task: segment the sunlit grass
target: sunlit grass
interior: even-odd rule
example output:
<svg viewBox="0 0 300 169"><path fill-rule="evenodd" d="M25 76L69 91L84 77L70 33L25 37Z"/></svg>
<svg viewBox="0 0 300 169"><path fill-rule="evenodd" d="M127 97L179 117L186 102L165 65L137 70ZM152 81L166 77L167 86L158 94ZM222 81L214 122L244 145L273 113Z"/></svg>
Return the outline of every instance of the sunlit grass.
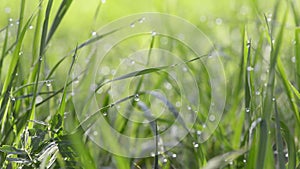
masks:
<svg viewBox="0 0 300 169"><path fill-rule="evenodd" d="M53 0L34 2L24 0L1 3L0 41L0 168L103 168L217 168L287 168L292 169L300 167L300 115L299 111L300 89L300 54L299 3L295 1L271 1L267 3L258 1L230 2L221 1L219 5L209 1L182 1L175 3L167 1L153 1L153 3L132 5L130 1L92 1L88 4L72 0L54 1ZM210 53L199 56L183 43L171 37L153 31L130 37L114 46L104 46L111 50L102 62L102 67L93 69L97 60L97 50L104 47L98 46L98 42L124 30L121 25L103 34L97 34L98 28L111 21L130 14L149 11L162 12L180 16L194 24L208 36L217 50L224 67L227 88L220 92L226 93L226 105L219 125L207 141L201 143L201 134L208 127L204 123L207 118L214 122L216 117L207 114L210 108L212 88L209 83L210 77L201 59L210 57ZM101 148L88 136L90 128L98 121L102 117L115 130L127 136L135 138L155 137L155 146L144 146L149 152L148 157L136 158L119 156ZM193 75L198 91L191 91L199 94L199 108L189 106L189 98L180 93L181 89L177 81L167 74L175 69L180 70L188 88L194 89L186 71ZM157 136L172 125L178 125L185 130L192 128L185 138L170 150L164 151L167 141ZM106 126L100 124L101 138L114 152L130 145L119 144L118 138L114 138ZM146 68L135 70L133 65L144 64L133 60L126 60L124 56L141 49L146 50ZM179 111L181 107L191 111L196 110L195 123L191 124L184 123ZM93 90L99 109L90 111L88 106L93 103L93 96L79 90L73 90L74 86L80 89ZM127 93L112 93L112 85L125 85L129 80L130 86ZM175 59L163 60L159 55L168 56L167 52L156 51L159 48L179 56L182 62L178 65ZM150 121L147 125L126 119L123 115L138 120L142 117ZM127 22L128 27L135 27L132 23L142 23L142 21ZM95 80L92 75L94 70L99 71ZM126 63L128 67L118 68L120 63ZM161 107L167 111L158 117ZM75 114L78 107L82 108L80 114ZM83 102L74 102L75 97L79 98ZM161 62L158 66L151 62ZM100 133L93 132L94 137ZM198 44L202 47L208 44ZM151 122L154 116L158 118ZM116 94L121 98L115 99ZM117 110L125 114L118 114ZM174 119L179 121L175 124Z"/></svg>

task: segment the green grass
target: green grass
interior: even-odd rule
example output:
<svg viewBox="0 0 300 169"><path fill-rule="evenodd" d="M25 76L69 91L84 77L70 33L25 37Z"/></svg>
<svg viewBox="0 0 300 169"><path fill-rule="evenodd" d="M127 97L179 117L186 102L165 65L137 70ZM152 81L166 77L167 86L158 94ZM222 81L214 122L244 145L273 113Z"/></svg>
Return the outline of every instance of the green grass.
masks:
<svg viewBox="0 0 300 169"><path fill-rule="evenodd" d="M249 168L286 168L291 169L300 168L300 38L300 23L299 2L295 0L262 2L258 1L183 1L169 1L133 2L128 0L110 1L105 2L92 0L87 3L69 0L58 1L42 0L35 2L23 0L19 1L14 0L0 3L0 95L0 168L129 168L161 168L165 169L188 168ZM149 11L166 13L182 17L196 26L210 39L220 56L226 78L219 83L226 83L226 88L218 90L220 95L226 95L225 106L220 122L207 141L203 140L213 127L210 123L204 125L207 119L215 121L217 117L208 114L213 98L209 71L206 65L214 54L205 40L195 38L191 44L181 42L173 32L172 23L163 23L171 35L166 35L159 32L138 32L137 26L144 24L142 19L117 24L101 33L98 29L118 18L136 13ZM130 147L134 142L129 143L113 135L112 128L123 135L133 138L146 138L153 137L153 144L143 146L149 152L146 157L135 157L131 154L120 155L112 152L125 152L127 147L139 151L138 147ZM175 126L179 129L173 136L181 129L190 131L177 145L170 149L165 146L175 141L161 135L165 129ZM136 35L125 38L115 44L105 44L118 35L128 32L128 28ZM194 123L186 123L182 112L195 111ZM136 50L145 57L145 67L140 67L142 61L137 59ZM193 83L197 84L197 91L187 91L190 95L185 96L181 89L193 89ZM109 51L100 63L98 59L99 53L109 49ZM118 91L115 86L125 86L130 86L126 92ZM182 76L178 80L168 74L175 71ZM207 50L200 55L192 47ZM141 120L152 121L145 124L128 119ZM97 146L101 142L112 151ZM184 25L177 25L176 30L185 29ZM185 73L186 69L192 75L193 80ZM89 135L94 127L99 131ZM127 66L128 56L133 59ZM196 33L191 31L191 36L197 37ZM170 60L169 53L176 55ZM98 122L107 122L108 126ZM194 97L199 92L199 99ZM198 104L191 104L195 99ZM98 105L97 109L89 106ZM164 111L159 115L162 107Z"/></svg>

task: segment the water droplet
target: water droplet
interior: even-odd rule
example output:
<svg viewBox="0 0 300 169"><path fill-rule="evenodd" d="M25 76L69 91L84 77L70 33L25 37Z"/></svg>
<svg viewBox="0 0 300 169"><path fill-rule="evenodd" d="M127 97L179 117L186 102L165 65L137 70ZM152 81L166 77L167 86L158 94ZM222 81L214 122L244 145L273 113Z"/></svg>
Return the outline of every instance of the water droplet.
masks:
<svg viewBox="0 0 300 169"><path fill-rule="evenodd" d="M296 40L292 40L292 44L295 45L297 44L297 41Z"/></svg>
<svg viewBox="0 0 300 169"><path fill-rule="evenodd" d="M272 101L276 101L276 98L272 98Z"/></svg>
<svg viewBox="0 0 300 169"><path fill-rule="evenodd" d="M193 142L193 144L194 148L198 148L199 146L199 144L195 142Z"/></svg>
<svg viewBox="0 0 300 169"><path fill-rule="evenodd" d="M201 127L206 128L206 124L202 124L204 125Z"/></svg>
<svg viewBox="0 0 300 169"><path fill-rule="evenodd" d="M189 106L187 106L188 111L189 110L191 110L193 109Z"/></svg>
<svg viewBox="0 0 300 169"><path fill-rule="evenodd" d="M151 152L150 155L151 157L155 157L155 153L153 152Z"/></svg>
<svg viewBox="0 0 300 169"><path fill-rule="evenodd" d="M268 134L271 134L271 131L268 131Z"/></svg>
<svg viewBox="0 0 300 169"><path fill-rule="evenodd" d="M198 136L202 134L202 131L198 130L197 129L196 133Z"/></svg>
<svg viewBox="0 0 300 169"><path fill-rule="evenodd" d="M286 152L285 157L288 158L288 153L287 154Z"/></svg>
<svg viewBox="0 0 300 169"><path fill-rule="evenodd" d="M216 118L215 115L210 115L209 118L210 121L213 122L214 122Z"/></svg>
<svg viewBox="0 0 300 169"><path fill-rule="evenodd" d="M63 159L66 161L69 159L66 157Z"/></svg>
<svg viewBox="0 0 300 169"><path fill-rule="evenodd" d="M8 19L10 23L11 22L14 20L11 18Z"/></svg>
<svg viewBox="0 0 300 169"><path fill-rule="evenodd" d="M15 76L18 76L18 73L16 73Z"/></svg>
<svg viewBox="0 0 300 169"><path fill-rule="evenodd" d="M11 101L15 102L16 101L15 97L11 97Z"/></svg>
<svg viewBox="0 0 300 169"><path fill-rule="evenodd" d="M172 89L172 85L168 82L166 82L165 81L164 86L167 90L171 90Z"/></svg>
<svg viewBox="0 0 300 169"><path fill-rule="evenodd" d="M8 26L12 27L14 24L12 23Z"/></svg>
<svg viewBox="0 0 300 169"><path fill-rule="evenodd" d="M16 25L19 25L19 21L16 21Z"/></svg>
<svg viewBox="0 0 300 169"><path fill-rule="evenodd" d="M255 93L256 95L260 95L260 91L256 91Z"/></svg>
<svg viewBox="0 0 300 169"><path fill-rule="evenodd" d="M246 112L249 113L250 112L250 108L246 108Z"/></svg>
<svg viewBox="0 0 300 169"><path fill-rule="evenodd" d="M46 86L49 87L51 86L51 81L49 80L46 81Z"/></svg>
<svg viewBox="0 0 300 169"><path fill-rule="evenodd" d="M5 9L5 13L10 13L11 12L11 8L10 7L6 7Z"/></svg>
<svg viewBox="0 0 300 169"><path fill-rule="evenodd" d="M29 27L30 30L34 28L33 27L31 24Z"/></svg>
<svg viewBox="0 0 300 169"><path fill-rule="evenodd" d="M229 165L233 165L233 161L231 161L230 160Z"/></svg>
<svg viewBox="0 0 300 169"><path fill-rule="evenodd" d="M246 159L243 159L243 162L246 163L247 162Z"/></svg>
<svg viewBox="0 0 300 169"><path fill-rule="evenodd" d="M223 21L221 18L217 18L216 21L216 23L217 25L221 25Z"/></svg>
<svg viewBox="0 0 300 169"><path fill-rule="evenodd" d="M41 56L39 59L39 61L42 61L43 60Z"/></svg>
<svg viewBox="0 0 300 169"><path fill-rule="evenodd" d="M175 104L176 107L180 107L181 106L181 102L179 101L178 100Z"/></svg>
<svg viewBox="0 0 300 169"><path fill-rule="evenodd" d="M178 157L177 156L177 154L173 153L172 156L174 158Z"/></svg>
<svg viewBox="0 0 300 169"><path fill-rule="evenodd" d="M184 67L181 69L185 72L187 72L189 70L185 67Z"/></svg>
<svg viewBox="0 0 300 169"><path fill-rule="evenodd" d="M167 163L168 161L167 157L166 159L165 157L163 160L164 163Z"/></svg>
<svg viewBox="0 0 300 169"><path fill-rule="evenodd" d="M294 64L296 61L296 57L294 55L291 59L291 60Z"/></svg>
<svg viewBox="0 0 300 169"><path fill-rule="evenodd" d="M74 81L75 84L78 84L79 83L79 79L77 77Z"/></svg>
<svg viewBox="0 0 300 169"><path fill-rule="evenodd" d="M101 0L102 4L106 3L106 0Z"/></svg>
<svg viewBox="0 0 300 169"><path fill-rule="evenodd" d="M92 34L92 36L96 36L97 34L97 32L93 31Z"/></svg>
<svg viewBox="0 0 300 169"><path fill-rule="evenodd" d="M139 102L137 101L141 101L140 100L139 94L135 94L137 95L134 95L134 101Z"/></svg>
<svg viewBox="0 0 300 169"><path fill-rule="evenodd" d="M157 34L157 32L156 31L152 31L151 34L151 36L156 36Z"/></svg>
<svg viewBox="0 0 300 169"><path fill-rule="evenodd" d="M19 56L23 55L23 52L21 50L19 53Z"/></svg>
<svg viewBox="0 0 300 169"><path fill-rule="evenodd" d="M204 15L200 17L200 20L201 22L205 22L207 20L206 15L205 17Z"/></svg>
<svg viewBox="0 0 300 169"><path fill-rule="evenodd" d="M96 132L95 130L93 133L94 136L97 136L98 134L97 130Z"/></svg>
<svg viewBox="0 0 300 169"><path fill-rule="evenodd" d="M273 45L275 42L274 38L271 42L272 42Z"/></svg>
<svg viewBox="0 0 300 169"><path fill-rule="evenodd" d="M136 27L135 26L135 23L131 23L130 26L132 28Z"/></svg>
<svg viewBox="0 0 300 169"><path fill-rule="evenodd" d="M133 66L135 63L135 61L133 60L130 62Z"/></svg>
<svg viewBox="0 0 300 169"><path fill-rule="evenodd" d="M145 17L143 17L138 20L139 23L143 23L145 21Z"/></svg>
<svg viewBox="0 0 300 169"><path fill-rule="evenodd" d="M247 67L247 71L253 71L255 69L253 67L249 66Z"/></svg>
<svg viewBox="0 0 300 169"><path fill-rule="evenodd" d="M44 99L40 96L37 96L35 102L37 104L41 103L43 100Z"/></svg>

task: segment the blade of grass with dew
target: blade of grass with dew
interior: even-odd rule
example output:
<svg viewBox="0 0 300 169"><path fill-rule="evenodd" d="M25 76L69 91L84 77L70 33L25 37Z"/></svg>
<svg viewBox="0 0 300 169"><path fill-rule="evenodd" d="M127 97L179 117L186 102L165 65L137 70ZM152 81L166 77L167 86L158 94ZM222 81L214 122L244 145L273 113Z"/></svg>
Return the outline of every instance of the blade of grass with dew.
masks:
<svg viewBox="0 0 300 169"><path fill-rule="evenodd" d="M262 114L263 122L265 123L261 123L260 131L259 144L258 153L256 163L256 167L257 169L261 169L267 167L272 166L271 162L273 158L271 149L269 144L270 140L271 139L269 133L268 135L268 131L270 127L270 119L273 106L272 107L273 102L272 99L274 98L273 94L275 86L275 70L280 49L283 36L283 32L284 30L287 17L287 11L289 10L286 10L279 32L277 36L275 46L273 44L273 39L270 30L269 31L269 36L271 40L270 67L269 71L269 75L267 85L266 95L264 99L262 110ZM271 161L266 161L269 157ZM266 19L266 23L269 28L268 23ZM268 164L265 162L269 162ZM277 11L273 12L276 13Z"/></svg>
<svg viewBox="0 0 300 169"><path fill-rule="evenodd" d="M299 92L294 85L290 83L291 88L295 95L296 95L299 100L300 98L300 93Z"/></svg>
<svg viewBox="0 0 300 169"><path fill-rule="evenodd" d="M283 138L284 138L287 144L288 152L288 169L292 169L296 168L296 150L295 143L293 135L291 135L290 131L286 124L284 122L280 121L280 124Z"/></svg>
<svg viewBox="0 0 300 169"><path fill-rule="evenodd" d="M292 90L291 89L290 83L284 70L284 68L280 58L278 58L277 63L277 68L279 72L281 78L280 78L282 82L284 85L285 93L287 94L289 102L292 108L294 115L296 118L296 120L297 128L300 129L300 117L297 104L296 104L294 95Z"/></svg>
<svg viewBox="0 0 300 169"><path fill-rule="evenodd" d="M298 26L295 30L295 51L296 67L296 79L297 89L300 90L300 29Z"/></svg>
<svg viewBox="0 0 300 169"><path fill-rule="evenodd" d="M283 148L283 139L281 133L280 125L279 114L277 107L277 101L275 100L274 106L275 112L275 128L276 140L275 138L277 153L278 151L277 158L277 165L276 163L277 168L283 168L281 169L285 168L285 164Z"/></svg>
<svg viewBox="0 0 300 169"><path fill-rule="evenodd" d="M60 24L66 13L71 5L73 1L74 0L63 0L61 3L61 4L59 8L58 12L57 12L51 27L47 35L47 39L44 40L46 40L45 43L48 44L55 32Z"/></svg>
<svg viewBox="0 0 300 169"><path fill-rule="evenodd" d="M5 29L5 35L2 48L2 52L0 60L0 76L1 74L2 76L2 71L3 61L5 56L8 40L8 34L9 30L7 26ZM0 104L1 106L1 102L0 100ZM1 76L0 77L1 79Z"/></svg>
<svg viewBox="0 0 300 169"><path fill-rule="evenodd" d="M72 62L69 69L62 92L63 92L61 99L61 101L59 105L59 107L56 113L56 115L61 117L62 118L62 122L60 126L61 127L63 128L64 126L64 116L66 105L67 88L68 84L68 79L70 78L71 74L71 72L73 68L77 55L77 50L75 50L72 60Z"/></svg>
<svg viewBox="0 0 300 169"><path fill-rule="evenodd" d="M44 19L41 37L40 44L39 55L37 64L32 72L32 81L35 81L35 85L33 87L33 95L31 103L31 109L26 119L33 120L35 119L35 112L36 106L35 102L37 95L36 95L38 91L39 81L40 76L41 64L44 53L46 46L46 39L48 27L49 20L51 8L52 8L53 0L49 0L47 5L46 12ZM28 127L31 128L33 128L33 123L29 123Z"/></svg>
<svg viewBox="0 0 300 169"><path fill-rule="evenodd" d="M41 36L41 30L40 28L42 24L43 12L42 14L43 9L42 4L43 0L40 0L39 2L39 6L37 15L36 26L37 29L35 29L33 41L32 48L32 62L31 64L33 67L34 63L38 57L39 53L39 49L40 41L39 37Z"/></svg>
<svg viewBox="0 0 300 169"><path fill-rule="evenodd" d="M241 77L243 72L244 74L244 78L245 102L245 109L244 114L240 114L239 116L240 116L239 120L235 126L236 127L235 130L232 142L233 143L232 145L234 149L236 149L240 147L240 143L242 132L243 127L241 126L245 123L243 122L249 123L250 123L250 105L251 97L250 92L251 94L250 87L250 78L249 71L247 71L248 67L250 64L251 40L250 42L247 35L246 27L243 31L244 35L243 33L242 58L242 64L240 72L241 73L240 75ZM242 85L242 80L239 80L239 85L243 86ZM247 126L244 127L248 128Z"/></svg>
<svg viewBox="0 0 300 169"><path fill-rule="evenodd" d="M232 162L237 158L242 155L246 152L244 149L239 149L241 150L238 150L230 152L217 156L213 158L208 161L206 167L205 165L204 169L208 169L223 168L231 162Z"/></svg>

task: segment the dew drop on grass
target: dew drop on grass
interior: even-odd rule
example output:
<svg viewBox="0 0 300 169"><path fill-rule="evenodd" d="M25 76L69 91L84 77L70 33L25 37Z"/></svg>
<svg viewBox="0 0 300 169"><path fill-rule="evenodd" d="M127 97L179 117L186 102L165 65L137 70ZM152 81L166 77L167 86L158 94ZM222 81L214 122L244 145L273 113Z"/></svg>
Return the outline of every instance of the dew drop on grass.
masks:
<svg viewBox="0 0 300 169"><path fill-rule="evenodd" d="M19 53L19 56L23 55L23 52L21 50Z"/></svg>
<svg viewBox="0 0 300 169"><path fill-rule="evenodd" d="M18 76L18 73L16 73L15 76Z"/></svg>
<svg viewBox="0 0 300 169"><path fill-rule="evenodd" d="M246 112L249 113L250 112L250 108L246 108Z"/></svg>
<svg viewBox="0 0 300 169"><path fill-rule="evenodd" d="M260 95L260 91L256 91L255 93L256 95Z"/></svg>
<svg viewBox="0 0 300 169"><path fill-rule="evenodd" d="M130 26L132 28L136 27L135 26L135 23L131 23Z"/></svg>
<svg viewBox="0 0 300 169"><path fill-rule="evenodd" d="M42 102L43 100L44 99L40 96L37 96L35 102L37 104Z"/></svg>
<svg viewBox="0 0 300 169"><path fill-rule="evenodd" d="M106 3L106 0L101 0L102 4Z"/></svg>
<svg viewBox="0 0 300 169"><path fill-rule="evenodd" d="M14 96L13 98L12 96L11 101L15 102L16 100Z"/></svg>
<svg viewBox="0 0 300 169"><path fill-rule="evenodd" d="M247 162L246 159L243 159L243 162L246 163Z"/></svg>
<svg viewBox="0 0 300 169"><path fill-rule="evenodd" d="M171 90L172 89L172 85L168 82L166 82L165 81L164 86L167 90Z"/></svg>
<svg viewBox="0 0 300 169"><path fill-rule="evenodd" d="M294 64L296 61L296 57L294 55L291 59L291 60Z"/></svg>
<svg viewBox="0 0 300 169"><path fill-rule="evenodd" d="M206 128L206 124L202 124L204 125L201 127Z"/></svg>
<svg viewBox="0 0 300 169"><path fill-rule="evenodd" d="M19 25L19 21L16 21L16 25Z"/></svg>
<svg viewBox="0 0 300 169"><path fill-rule="evenodd" d="M96 132L95 130L93 133L94 136L97 136L98 134L97 130Z"/></svg>
<svg viewBox="0 0 300 169"><path fill-rule="evenodd" d="M153 152L151 152L150 155L151 157L155 157L155 153Z"/></svg>
<svg viewBox="0 0 300 169"><path fill-rule="evenodd" d="M187 72L189 70L185 67L184 67L181 69L185 72Z"/></svg>
<svg viewBox="0 0 300 169"><path fill-rule="evenodd" d="M288 158L288 153L287 154L286 152L285 157Z"/></svg>
<svg viewBox="0 0 300 169"><path fill-rule="evenodd" d="M167 163L168 161L167 157L166 159L165 157L163 160L164 163Z"/></svg>
<svg viewBox="0 0 300 169"><path fill-rule="evenodd" d="M5 9L5 13L10 13L11 12L11 8L10 7L6 7Z"/></svg>
<svg viewBox="0 0 300 169"><path fill-rule="evenodd" d="M230 160L229 165L233 165L233 161L231 161Z"/></svg>
<svg viewBox="0 0 300 169"><path fill-rule="evenodd" d="M8 19L10 23L11 22L14 20L11 18Z"/></svg>
<svg viewBox="0 0 300 169"><path fill-rule="evenodd" d="M92 36L96 36L97 34L94 30L92 33Z"/></svg>
<svg viewBox="0 0 300 169"><path fill-rule="evenodd" d="M272 101L276 101L276 98L272 98Z"/></svg>
<svg viewBox="0 0 300 169"><path fill-rule="evenodd" d="M249 66L247 67L247 71L253 71L255 69L253 67Z"/></svg>
<svg viewBox="0 0 300 169"><path fill-rule="evenodd" d="M130 63L132 64L130 65L134 65L135 63L135 61L133 59Z"/></svg>
<svg viewBox="0 0 300 169"><path fill-rule="evenodd" d="M209 121L214 122L216 118L215 115L210 115L209 117Z"/></svg>
<svg viewBox="0 0 300 169"><path fill-rule="evenodd" d="M46 86L49 87L52 85L50 80L47 80L46 82Z"/></svg>
<svg viewBox="0 0 300 169"><path fill-rule="evenodd" d="M139 23L143 23L145 21L145 17L143 17L138 20Z"/></svg>
<svg viewBox="0 0 300 169"><path fill-rule="evenodd" d="M221 25L223 21L221 18L217 18L216 21L216 23L217 25Z"/></svg>
<svg viewBox="0 0 300 169"><path fill-rule="evenodd" d="M199 144L195 142L192 143L194 148L198 148L199 146Z"/></svg>
<svg viewBox="0 0 300 169"><path fill-rule="evenodd" d="M205 22L207 20L206 16L202 15L200 18L200 20L201 22Z"/></svg>
<svg viewBox="0 0 300 169"><path fill-rule="evenodd" d="M191 110L193 109L189 106L187 106L188 111L189 110Z"/></svg>
<svg viewBox="0 0 300 169"><path fill-rule="evenodd" d="M180 107L181 106L181 102L179 101L178 100L175 104L176 107Z"/></svg>
<svg viewBox="0 0 300 169"><path fill-rule="evenodd" d="M156 36L157 34L157 32L156 31L152 31L151 34L151 36Z"/></svg>
<svg viewBox="0 0 300 169"><path fill-rule="evenodd" d="M197 130L196 132L199 137L202 133L200 130Z"/></svg>
<svg viewBox="0 0 300 169"><path fill-rule="evenodd" d="M139 94L135 94L137 95L134 95L134 101L139 102L137 101L141 101L140 100Z"/></svg>
<svg viewBox="0 0 300 169"><path fill-rule="evenodd" d="M177 154L173 153L172 156L172 158L176 158L177 156Z"/></svg>
<svg viewBox="0 0 300 169"><path fill-rule="evenodd" d="M32 24L31 26L30 24L29 29L32 30L33 28Z"/></svg>

